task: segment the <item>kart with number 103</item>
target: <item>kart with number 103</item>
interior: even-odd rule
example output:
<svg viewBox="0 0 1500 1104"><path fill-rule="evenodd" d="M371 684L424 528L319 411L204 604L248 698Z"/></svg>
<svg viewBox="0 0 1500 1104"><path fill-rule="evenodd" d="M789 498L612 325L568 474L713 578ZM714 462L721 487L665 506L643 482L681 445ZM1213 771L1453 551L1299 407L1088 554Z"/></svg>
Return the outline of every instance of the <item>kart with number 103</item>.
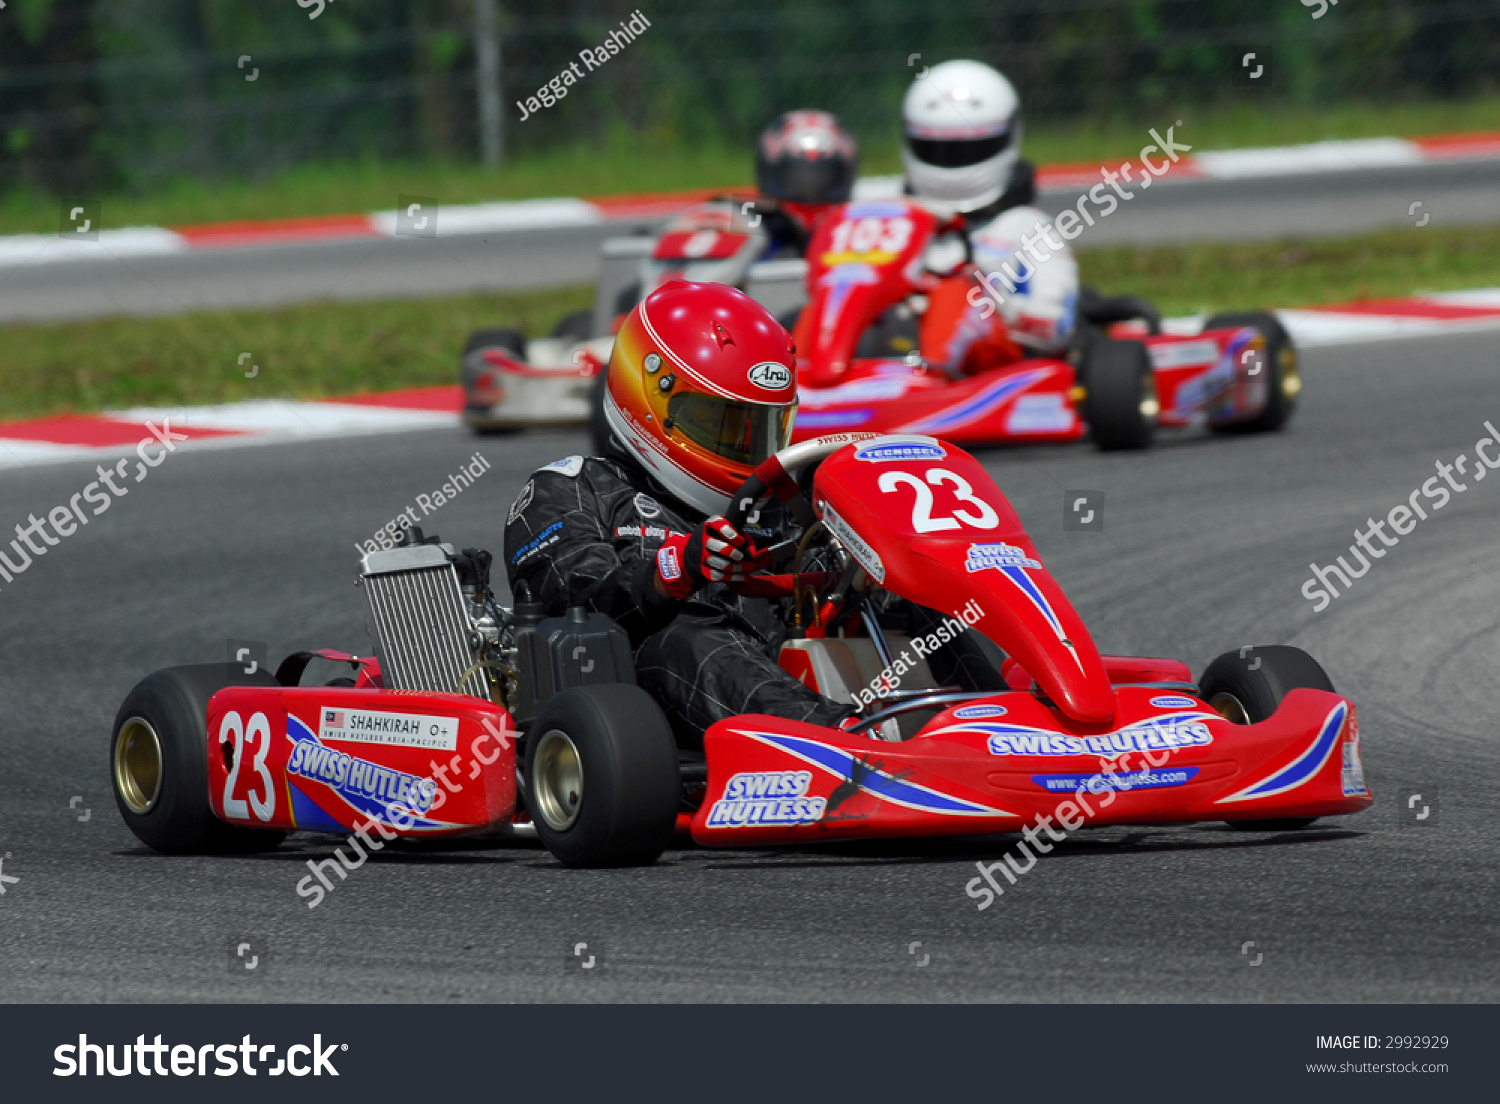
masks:
<svg viewBox="0 0 1500 1104"><path fill-rule="evenodd" d="M935 254L951 254L954 273L971 283L967 301L987 317L996 307L985 287L1003 296L1006 272L985 274L975 268L962 216L940 217L913 199L850 202L822 218L808 248L807 302L795 326L800 405L794 440L840 431L931 434L961 444L1064 442L1088 435L1104 450L1148 447L1158 427L1208 426L1219 431L1278 430L1291 414L1301 387L1296 348L1274 315L1248 312L1218 315L1192 334L1164 333L1156 308L1135 297L1106 298L1085 288L1078 302L1079 322L1065 356L1031 356L955 378L924 363L922 350L928 346L921 303L942 277L930 270Z"/></svg>

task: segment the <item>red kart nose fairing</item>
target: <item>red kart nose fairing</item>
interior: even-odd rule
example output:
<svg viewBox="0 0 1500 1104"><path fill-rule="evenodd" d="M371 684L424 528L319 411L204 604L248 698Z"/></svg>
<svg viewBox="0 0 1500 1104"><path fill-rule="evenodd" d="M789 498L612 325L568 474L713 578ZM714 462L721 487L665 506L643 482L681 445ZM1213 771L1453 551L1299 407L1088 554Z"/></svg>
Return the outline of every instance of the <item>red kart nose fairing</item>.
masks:
<svg viewBox="0 0 1500 1104"><path fill-rule="evenodd" d="M1233 725L1196 698L1141 687L1119 687L1119 726L1076 726L1031 694L1014 692L945 710L908 742L889 743L766 716L748 716L718 723L705 736L709 776L706 800L693 820L692 837L701 844L725 846L863 837L965 835L1017 830L1045 819L1066 830L1092 825L1315 817L1355 812L1372 804L1360 764L1356 710L1346 699L1319 690L1293 690L1270 720L1254 725Z"/></svg>
<svg viewBox="0 0 1500 1104"><path fill-rule="evenodd" d="M1087 409L1086 395L1099 388L1086 347L997 364L959 379L926 364L915 354L928 343L921 337L905 358L878 342L881 353L859 355L862 337L878 326L885 312L903 302L914 305L938 292L947 279L967 273L973 280L968 301L980 320L964 316L955 332L973 333L993 311L996 273L982 274L966 261L944 277L928 269L929 247L947 237L962 243L967 232L962 217L943 220L913 199L858 200L832 209L820 220L807 248L807 303L795 324L800 410L792 438L801 442L829 432L929 433L963 443L1058 443L1080 439L1104 411ZM1249 323L1223 324L1193 335L1149 333L1147 326L1125 322L1112 325L1113 335L1139 341L1148 355L1154 396L1114 397L1108 402L1150 402L1154 424L1183 428L1204 420L1216 426L1250 422L1271 406L1272 373L1266 339ZM982 287L992 289L983 299L975 299ZM1107 380L1102 393L1115 394Z"/></svg>
<svg viewBox="0 0 1500 1104"><path fill-rule="evenodd" d="M805 387L824 388L840 383L848 374L858 338L884 311L916 291L929 287L934 279L922 271L924 252L940 226L937 218L927 210L903 200L855 202L820 223L807 248L809 300L793 333L799 352L799 381Z"/></svg>
<svg viewBox="0 0 1500 1104"><path fill-rule="evenodd" d="M1300 819L1355 812L1372 804L1360 763L1357 717L1352 702L1326 690L1292 689L1270 717L1256 724L1233 724L1193 691L1186 666L1174 660L1100 656L1081 620L1043 564L1007 500L976 460L949 443L918 435L856 439L828 455L813 477L812 504L826 527L874 582L897 595L955 616L977 607L982 615L968 622L1008 653L1002 673L1011 690L944 708L908 740L897 743L757 714L718 722L705 733L708 791L692 823L693 839L708 845L740 845L873 836L967 835L1020 829L1047 817L1061 825Z"/></svg>
<svg viewBox="0 0 1500 1104"><path fill-rule="evenodd" d="M819 469L814 483L814 507L828 528L881 586L925 606L953 613L970 602L982 612L974 627L1016 660L1067 716L1079 722L1107 723L1114 715L1115 705L1109 677L1083 622L1043 564L1008 502L978 462L960 450L928 437L886 437L846 448L828 458Z"/></svg>

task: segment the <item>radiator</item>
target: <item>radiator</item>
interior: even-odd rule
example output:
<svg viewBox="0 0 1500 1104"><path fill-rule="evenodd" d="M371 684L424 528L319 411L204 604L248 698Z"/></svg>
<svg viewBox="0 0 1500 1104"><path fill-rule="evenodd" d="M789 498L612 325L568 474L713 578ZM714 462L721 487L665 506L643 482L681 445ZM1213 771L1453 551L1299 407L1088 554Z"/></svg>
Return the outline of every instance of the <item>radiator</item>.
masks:
<svg viewBox="0 0 1500 1104"><path fill-rule="evenodd" d="M467 694L487 700L490 696L482 669L464 676L475 662L469 618L466 614L455 568L438 546L421 545L365 554L362 581L368 599L384 684L389 689Z"/></svg>

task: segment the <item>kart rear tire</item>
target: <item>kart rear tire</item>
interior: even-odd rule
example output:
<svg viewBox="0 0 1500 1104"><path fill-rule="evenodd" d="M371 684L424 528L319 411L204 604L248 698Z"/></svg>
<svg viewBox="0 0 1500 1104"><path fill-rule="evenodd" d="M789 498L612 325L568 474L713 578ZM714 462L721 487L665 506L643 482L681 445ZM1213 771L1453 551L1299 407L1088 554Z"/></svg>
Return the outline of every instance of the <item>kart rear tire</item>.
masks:
<svg viewBox="0 0 1500 1104"><path fill-rule="evenodd" d="M478 349L489 348L497 348L504 349L517 359L524 359L526 351L526 337L521 331L510 328L497 328L474 331L466 340L463 351L464 358Z"/></svg>
<svg viewBox="0 0 1500 1104"><path fill-rule="evenodd" d="M580 342L589 340L595 336L593 310L580 310L569 314L560 320L553 329L552 337Z"/></svg>
<svg viewBox="0 0 1500 1104"><path fill-rule="evenodd" d="M223 823L209 808L207 706L214 693L228 686L277 686L269 671L247 676L230 664L218 663L168 668L147 676L130 691L118 712L110 741L109 770L117 805L127 826L141 842L162 853L245 853L272 850L286 838L286 831L248 829Z"/></svg>
<svg viewBox="0 0 1500 1104"><path fill-rule="evenodd" d="M1239 652L1224 653L1208 665L1199 681L1200 697L1233 723L1258 723L1269 718L1292 689L1305 688L1336 692L1326 672L1311 655L1295 647L1278 645L1252 647L1243 658ZM1234 829L1248 831L1283 831L1300 829L1313 823L1316 818L1273 818L1226 822Z"/></svg>
<svg viewBox="0 0 1500 1104"><path fill-rule="evenodd" d="M1100 337L1090 342L1084 356L1083 384L1086 390L1083 413L1097 447L1106 451L1146 448L1150 446L1157 425L1158 403L1154 372L1148 351L1141 342Z"/></svg>
<svg viewBox="0 0 1500 1104"><path fill-rule="evenodd" d="M569 689L550 699L527 730L525 755L525 799L541 840L556 859L571 867L648 866L666 849L674 831L681 793L677 748L669 724L654 700L636 685L600 684Z"/></svg>
<svg viewBox="0 0 1500 1104"><path fill-rule="evenodd" d="M471 353L480 349L495 348L502 349L518 360L524 361L526 353L526 337L521 331L513 329L487 329L474 332L466 341L463 356L465 363ZM501 427L481 424L471 427L477 436L508 436L519 432L517 427L505 426ZM471 371L466 365L462 372L462 381L467 396Z"/></svg>
<svg viewBox="0 0 1500 1104"><path fill-rule="evenodd" d="M1298 352L1288 332L1276 316L1266 312L1233 312L1212 316L1203 329L1223 329L1249 326L1258 330L1265 339L1269 372L1267 405L1260 414L1250 420L1214 427L1221 432L1265 432L1279 430L1293 413L1301 387Z"/></svg>

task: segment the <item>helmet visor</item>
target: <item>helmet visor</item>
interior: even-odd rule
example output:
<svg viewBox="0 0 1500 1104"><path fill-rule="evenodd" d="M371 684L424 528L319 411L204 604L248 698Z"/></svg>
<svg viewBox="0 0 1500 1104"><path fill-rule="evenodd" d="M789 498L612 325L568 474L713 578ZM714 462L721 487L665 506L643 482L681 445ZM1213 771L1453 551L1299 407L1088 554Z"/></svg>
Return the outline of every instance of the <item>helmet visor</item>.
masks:
<svg viewBox="0 0 1500 1104"><path fill-rule="evenodd" d="M786 447L791 433L796 404L769 406L736 401L699 393L681 393L672 397L667 407L672 430L680 431L688 440L722 458L753 467Z"/></svg>
<svg viewBox="0 0 1500 1104"><path fill-rule="evenodd" d="M940 168L957 168L977 164L996 156L1008 147L1011 141L1012 131L1008 129L1000 134L983 138L962 140L946 139L930 139L907 136L909 150L918 161Z"/></svg>
<svg viewBox="0 0 1500 1104"><path fill-rule="evenodd" d="M848 162L839 157L825 156L814 158L800 156L772 165L767 174L768 194L786 201L814 204L842 202L848 198L852 174Z"/></svg>

